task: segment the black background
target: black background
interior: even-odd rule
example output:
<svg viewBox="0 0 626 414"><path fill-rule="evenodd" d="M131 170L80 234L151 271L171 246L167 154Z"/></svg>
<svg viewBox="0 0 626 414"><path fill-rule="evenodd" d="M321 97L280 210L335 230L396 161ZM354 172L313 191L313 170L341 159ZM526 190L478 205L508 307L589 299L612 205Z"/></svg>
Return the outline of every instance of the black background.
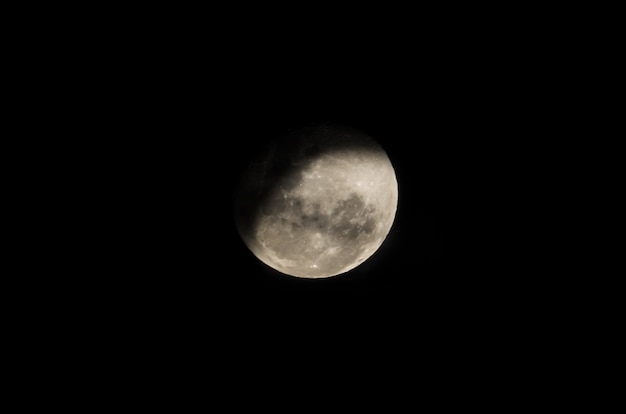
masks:
<svg viewBox="0 0 626 414"><path fill-rule="evenodd" d="M24 175L34 184L22 186L25 220L8 217L23 233L13 244L21 251L19 283L26 287L21 295L5 289L18 305L9 309L16 324L27 356L16 361L27 379L64 387L60 395L79 395L98 403L116 404L118 396L161 405L168 397L178 410L183 402L290 405L290 412L341 397L349 405L380 403L387 412L395 400L404 405L497 405L497 399L533 404L529 396L551 394L566 375L578 381L576 344L585 343L579 321L597 322L587 314L589 294L575 294L571 286L587 286L592 271L577 279L561 265L579 262L569 251L560 256L562 234L575 236L578 218L569 219L570 206L556 202L565 183L576 189L579 182L589 182L585 157L573 156L568 147L584 148L597 131L573 144L580 121L582 68L595 61L580 54L581 45L596 50L596 41L587 39L583 19L566 17L567 10L480 8L476 5L388 7L300 5L294 8L261 4L200 5L196 10L160 5L63 10L53 4L58 20L39 7L40 31L13 31L11 40L30 38L13 62L26 80L6 78L20 93L11 106L20 114L19 142L26 150L8 180ZM372 135L386 150L397 174L400 195L396 219L386 242L369 260L347 274L323 280L303 280L280 274L257 260L235 232L231 202L239 174L257 149L286 130L315 122L341 123ZM21 368L29 360L36 370ZM571 176L580 163L584 171Z"/></svg>
<svg viewBox="0 0 626 414"><path fill-rule="evenodd" d="M199 20L132 18L123 30L117 26L85 40L80 57L68 76L75 87L69 97L79 135L90 137L77 143L84 174L78 203L72 211L84 220L78 238L77 273L89 275L68 287L83 304L84 325L105 349L152 372L184 365L216 370L234 381L241 371L262 381L267 372L279 372L283 379L323 376L330 382L337 373L348 372L351 378L370 378L372 370L425 372L435 385L451 371L469 378L487 360L495 361L525 339L518 335L534 305L519 306L527 292L536 290L535 279L522 278L520 261L507 261L509 236L518 217L507 216L507 205L519 202L506 191L516 179L503 172L522 146L529 145L527 118L536 116L525 100L534 93L533 67L527 67L515 33L502 37L503 27L481 28L459 15L451 22L447 13L433 22L426 15L382 22L351 17L354 24L317 24L315 18L287 19L288 25L212 24ZM256 150L285 130L316 122L338 123L359 129L376 139L386 150L395 169L399 186L399 206L391 232L379 250L359 267L343 275L323 280L304 280L283 275L264 265L247 249L234 228L232 200L238 176Z"/></svg>

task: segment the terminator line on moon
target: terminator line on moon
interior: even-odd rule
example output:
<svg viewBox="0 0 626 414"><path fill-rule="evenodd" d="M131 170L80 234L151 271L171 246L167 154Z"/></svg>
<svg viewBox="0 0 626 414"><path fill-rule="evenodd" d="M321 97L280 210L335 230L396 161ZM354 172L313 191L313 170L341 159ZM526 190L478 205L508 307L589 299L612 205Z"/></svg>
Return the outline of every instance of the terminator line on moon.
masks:
<svg viewBox="0 0 626 414"><path fill-rule="evenodd" d="M398 188L394 169L386 153L374 139L357 130L343 126L321 125L295 130L273 141L267 150L256 159L241 176L234 203L235 222L239 234L246 245L258 259L281 273L302 278L323 278L341 274L353 269L369 258L381 247L393 224L397 208Z"/></svg>

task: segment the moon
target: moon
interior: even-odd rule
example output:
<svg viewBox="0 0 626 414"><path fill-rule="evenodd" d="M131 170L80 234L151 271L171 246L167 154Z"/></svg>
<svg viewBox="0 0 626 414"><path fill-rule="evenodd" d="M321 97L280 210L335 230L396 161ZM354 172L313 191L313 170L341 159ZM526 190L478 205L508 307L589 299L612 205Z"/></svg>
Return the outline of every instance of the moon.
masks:
<svg viewBox="0 0 626 414"><path fill-rule="evenodd" d="M301 278L325 278L342 274L354 269L368 259L380 248L390 231L396 215L398 199L398 187L394 168L386 152L372 137L351 127L332 125L314 125L293 130L274 140L252 161L241 175L234 197L234 217L237 230L248 249L263 263L284 274Z"/></svg>

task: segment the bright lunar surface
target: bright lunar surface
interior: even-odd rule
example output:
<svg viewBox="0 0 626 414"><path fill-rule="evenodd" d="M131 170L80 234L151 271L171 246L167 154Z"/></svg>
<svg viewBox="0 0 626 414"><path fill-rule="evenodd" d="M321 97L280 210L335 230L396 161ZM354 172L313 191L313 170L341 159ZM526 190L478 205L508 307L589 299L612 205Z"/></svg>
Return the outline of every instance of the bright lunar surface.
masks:
<svg viewBox="0 0 626 414"><path fill-rule="evenodd" d="M398 198L398 188L394 169L386 153L375 140L361 132L347 127L325 125L304 128L288 133L271 143L242 175L235 197L234 210L237 229L245 244L258 259L281 273L302 278L323 278L342 274L358 266L376 252L383 243L394 223Z"/></svg>

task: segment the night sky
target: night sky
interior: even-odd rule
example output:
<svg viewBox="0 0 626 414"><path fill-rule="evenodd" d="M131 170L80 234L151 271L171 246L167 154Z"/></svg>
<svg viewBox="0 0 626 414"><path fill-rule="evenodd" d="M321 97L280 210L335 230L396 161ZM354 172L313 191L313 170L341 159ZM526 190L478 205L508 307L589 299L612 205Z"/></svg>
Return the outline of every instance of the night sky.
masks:
<svg viewBox="0 0 626 414"><path fill-rule="evenodd" d="M255 390L271 404L282 402L294 413L310 407L321 396L343 396L349 407L378 398L384 412L396 412L389 402L406 401L400 408L421 408L424 394L439 411L449 402L468 408L470 398L492 399L511 390L522 393L510 401L523 401L541 386L547 395L560 380L544 374L562 350L550 343L564 322L579 323L561 303L570 273L540 263L556 255L559 212L550 202L571 173L554 162L563 158L571 136L562 133L561 96L576 96L578 79L563 77L578 65L578 46L563 29L548 43L535 22L545 10L503 11L491 6L441 4L437 13L422 5L384 7L377 3L352 5L271 4L258 3L203 3L199 11L164 3L65 13L72 25L43 15L52 27L35 36L34 43L48 53L25 47L23 53L36 58L24 83L23 98L48 114L28 120L44 130L39 141L25 129L18 138L63 175L35 174L49 191L39 194L32 213L54 223L53 230L23 234L42 246L53 245L52 253L27 259L44 267L40 274L18 276L39 295L9 310L32 312L34 324L24 323L22 330L37 334L23 363L40 355L59 364L57 370L23 371L29 378L48 371L41 384L60 383L64 395L83 395L60 379L64 373L105 395L91 401L106 401L123 389L143 405L149 401L159 405L169 392L177 412L192 393L203 407L259 406ZM400 195L395 221L383 245L359 267L336 277L312 280L294 278L271 269L250 252L236 232L232 202L239 176L253 155L269 141L291 129L318 123L334 123L360 130L375 139L387 153L396 173ZM572 64L550 66L568 41L577 52ZM559 172L545 183L541 163ZM568 19L560 9L545 26ZM574 355L563 364L573 371L578 357ZM75 376L66 360L79 367Z"/></svg>
<svg viewBox="0 0 626 414"><path fill-rule="evenodd" d="M199 42L153 51L155 61L143 56L133 68L133 76L112 75L101 88L106 109L96 125L102 133L102 154L107 160L104 180L113 198L103 198L104 253L93 294L108 304L102 312L104 319L113 318L130 334L142 339L157 337L179 350L188 347L192 356L211 349L211 355L235 354L239 364L261 364L267 370L274 362L287 369L293 361L313 369L318 355L339 358L354 366L434 365L466 360L458 352L470 352L472 336L491 335L503 322L496 311L510 298L512 283L505 285L494 274L492 253L483 247L482 216L498 206L483 202L479 179L489 173L484 164L487 137L497 135L508 112L500 106L498 82L470 64L474 56L459 42L420 43L418 48L409 42L326 47L302 44L270 48L249 39L235 47L216 46L198 50ZM305 280L283 275L262 263L247 249L234 227L232 204L238 177L250 159L267 141L288 130L318 122L336 123L358 129L376 139L387 153L395 169L399 186L399 202L394 225L380 249L359 267L343 275L321 280Z"/></svg>

